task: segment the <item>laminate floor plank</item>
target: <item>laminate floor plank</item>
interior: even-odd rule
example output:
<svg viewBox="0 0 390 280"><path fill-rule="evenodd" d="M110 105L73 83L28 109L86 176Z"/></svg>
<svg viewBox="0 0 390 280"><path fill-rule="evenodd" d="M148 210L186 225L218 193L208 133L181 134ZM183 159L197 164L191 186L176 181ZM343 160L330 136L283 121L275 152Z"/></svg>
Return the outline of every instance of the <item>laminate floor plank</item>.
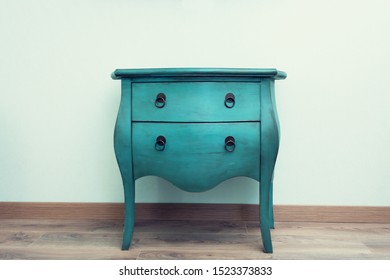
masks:
<svg viewBox="0 0 390 280"><path fill-rule="evenodd" d="M186 221L178 221L165 220L161 221L156 221L152 222L148 221L137 221L135 224L135 232L147 232L170 233L174 232L187 233L237 233L246 234L247 230L246 223L244 222L235 221L231 222L227 221L194 221L190 220Z"/></svg>
<svg viewBox="0 0 390 280"><path fill-rule="evenodd" d="M50 232L42 234L40 238L33 242L28 246L33 247L64 247L62 248L71 247L82 248L86 247L93 248L120 248L122 239L122 234L118 232L116 233L104 233L64 232Z"/></svg>
<svg viewBox="0 0 390 280"><path fill-rule="evenodd" d="M264 254L261 242L261 237L258 223L241 221L228 222L220 221L160 221L142 220L136 222L132 246L129 251L122 251L121 247L123 226L120 220L48 220L30 219L26 220L12 219L2 219L0 223L0 259L118 259L142 259L146 260L167 259L192 259L196 260L209 259L334 259L383 259L390 260L390 224L330 223L280 222L276 223L276 227L272 232L274 254Z"/></svg>
<svg viewBox="0 0 390 280"><path fill-rule="evenodd" d="M169 248L166 249L157 250L149 249L145 249L141 251L137 259L140 260L154 260L158 259L173 260L202 260L206 259L211 260L232 260L243 259L247 260L268 259L272 259L272 254L265 254L256 250L256 252L249 252L246 250L232 250L228 252L224 249L220 250L212 248L208 248L206 251L202 250L181 249Z"/></svg>
<svg viewBox="0 0 390 280"><path fill-rule="evenodd" d="M93 260L117 260L121 259L130 260L134 260L138 258L140 251L136 250L123 251L121 250L110 248L69 248L61 247L55 248L51 247L3 247L0 251L0 259L7 260L86 260L84 259Z"/></svg>
<svg viewBox="0 0 390 280"><path fill-rule="evenodd" d="M38 240L42 235L42 234L38 232L20 231L4 231L0 233L0 251L3 246L18 246L23 247L28 246Z"/></svg>
<svg viewBox="0 0 390 280"><path fill-rule="evenodd" d="M197 233L174 233L158 233L140 238L139 242L135 246L139 248L151 249L168 247L171 248L199 250L222 249L238 250L237 249L250 251L254 250L257 252L262 249L261 240L261 236L255 235L236 234L234 233L230 234L226 233L212 234L205 233L201 234Z"/></svg>
<svg viewBox="0 0 390 280"><path fill-rule="evenodd" d="M5 230L12 228L13 230L26 231L42 231L46 232L57 231L67 231L74 232L72 231L83 232L117 232L122 230L123 221L114 220L77 220L79 219L71 220L37 219L4 219L0 221L0 233Z"/></svg>

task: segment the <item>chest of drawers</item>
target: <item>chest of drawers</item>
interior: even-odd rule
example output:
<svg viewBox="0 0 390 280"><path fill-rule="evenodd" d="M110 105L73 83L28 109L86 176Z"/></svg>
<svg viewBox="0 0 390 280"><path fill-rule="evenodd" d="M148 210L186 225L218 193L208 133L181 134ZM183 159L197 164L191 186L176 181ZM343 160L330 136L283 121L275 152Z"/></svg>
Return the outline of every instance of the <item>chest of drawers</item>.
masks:
<svg viewBox="0 0 390 280"><path fill-rule="evenodd" d="M125 217L122 249L126 250L130 247L134 226L135 192L134 184L136 179L149 175L159 176L169 181L182 190L193 192L200 192L209 190L225 180L238 176L247 176L260 182L260 226L264 251L268 253L272 253L272 246L270 228L273 228L273 212L272 201L273 173L279 146L279 123L275 105L274 86L275 79L285 79L286 73L275 69L183 68L167 69L117 69L112 74L112 79L121 79L121 100L114 133L114 148L122 178L125 196Z"/></svg>

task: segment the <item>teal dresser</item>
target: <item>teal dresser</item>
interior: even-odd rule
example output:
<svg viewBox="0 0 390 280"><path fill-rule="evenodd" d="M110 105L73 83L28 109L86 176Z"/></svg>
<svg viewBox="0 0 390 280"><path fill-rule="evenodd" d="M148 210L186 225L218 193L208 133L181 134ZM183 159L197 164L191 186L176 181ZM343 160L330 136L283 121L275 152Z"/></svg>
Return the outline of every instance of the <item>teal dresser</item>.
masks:
<svg viewBox="0 0 390 280"><path fill-rule="evenodd" d="M273 69L184 68L169 68L165 69L118 69L112 73L112 79L121 79L121 100L114 133L114 147L123 182L125 197L125 217L122 249L127 250L130 246L133 234L135 209L135 179L149 175L159 176L169 181L180 189L191 192L201 192L209 190L227 179L238 176L250 177L260 182L260 226L264 250L267 254L272 252L272 246L270 230L273 226L273 207L272 200L273 174L279 146L279 126L274 93L274 80L286 78L286 73Z"/></svg>

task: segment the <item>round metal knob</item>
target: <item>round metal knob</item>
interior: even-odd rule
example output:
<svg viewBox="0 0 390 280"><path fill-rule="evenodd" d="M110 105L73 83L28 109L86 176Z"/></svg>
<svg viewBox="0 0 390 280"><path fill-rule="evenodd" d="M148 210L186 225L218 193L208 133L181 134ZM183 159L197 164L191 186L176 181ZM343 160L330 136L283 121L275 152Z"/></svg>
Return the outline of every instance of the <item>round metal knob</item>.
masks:
<svg viewBox="0 0 390 280"><path fill-rule="evenodd" d="M225 101L224 103L227 108L233 108L235 104L235 97L233 93L227 93L225 97Z"/></svg>
<svg viewBox="0 0 390 280"><path fill-rule="evenodd" d="M158 136L156 139L155 145L155 149L158 151L164 151L166 143L166 138L163 136Z"/></svg>
<svg viewBox="0 0 390 280"><path fill-rule="evenodd" d="M235 138L232 136L227 136L225 139L225 150L229 152L233 152L235 148L236 144L235 146Z"/></svg>
<svg viewBox="0 0 390 280"><path fill-rule="evenodd" d="M166 95L163 93L159 93L156 98L155 102L155 106L158 108L163 108L165 106L166 100Z"/></svg>

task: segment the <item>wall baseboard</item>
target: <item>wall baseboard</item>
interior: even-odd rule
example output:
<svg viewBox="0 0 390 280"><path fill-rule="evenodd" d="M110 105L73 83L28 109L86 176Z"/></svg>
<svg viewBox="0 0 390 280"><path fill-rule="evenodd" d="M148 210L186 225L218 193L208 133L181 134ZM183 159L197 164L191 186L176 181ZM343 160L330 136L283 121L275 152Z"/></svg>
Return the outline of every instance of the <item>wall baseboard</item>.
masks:
<svg viewBox="0 0 390 280"><path fill-rule="evenodd" d="M258 221L259 217L259 205L235 204L189 204L167 203L138 203L136 206L136 219L141 220L201 220ZM0 202L0 219L117 219L123 219L124 208L123 203L51 203L29 202ZM390 223L390 207L350 206L310 206L288 205L274 205L275 222L334 222L357 223Z"/></svg>

